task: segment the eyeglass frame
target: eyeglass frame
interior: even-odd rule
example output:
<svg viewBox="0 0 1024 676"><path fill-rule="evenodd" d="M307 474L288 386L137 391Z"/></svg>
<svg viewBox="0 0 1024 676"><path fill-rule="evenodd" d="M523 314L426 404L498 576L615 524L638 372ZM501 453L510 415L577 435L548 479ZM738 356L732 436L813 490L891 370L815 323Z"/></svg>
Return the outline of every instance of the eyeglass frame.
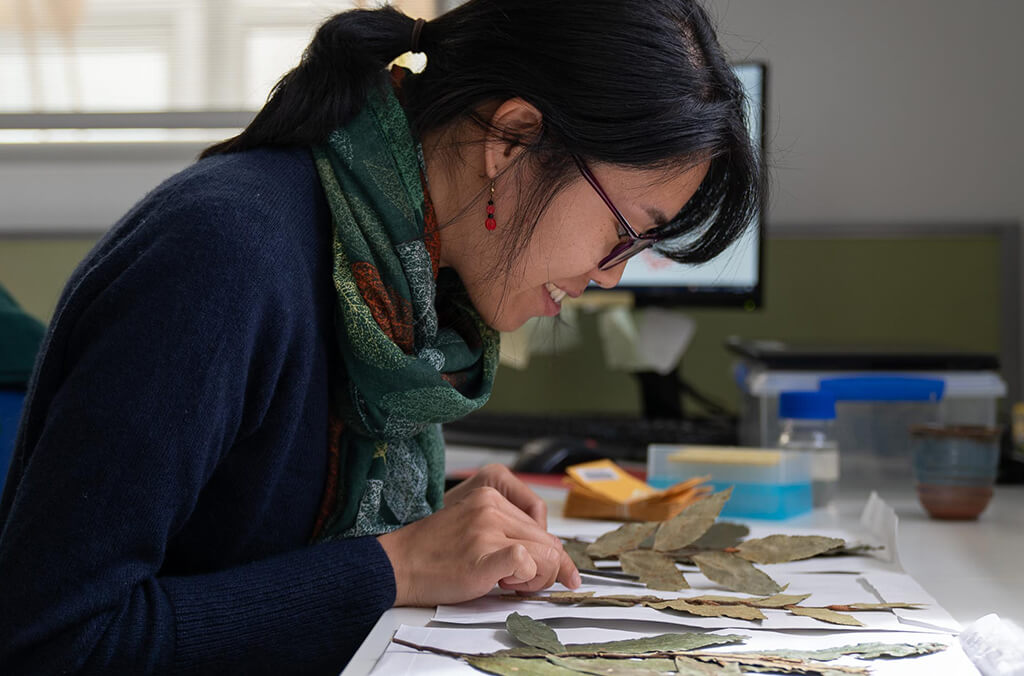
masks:
<svg viewBox="0 0 1024 676"><path fill-rule="evenodd" d="M597 266L599 270L606 271L626 262L631 258L658 242L660 238L656 235L649 233L639 234L630 224L613 203L586 164L578 155L573 154L572 156L578 168L583 176L614 215L619 223L625 231L630 240L618 243L607 256L601 259Z"/></svg>

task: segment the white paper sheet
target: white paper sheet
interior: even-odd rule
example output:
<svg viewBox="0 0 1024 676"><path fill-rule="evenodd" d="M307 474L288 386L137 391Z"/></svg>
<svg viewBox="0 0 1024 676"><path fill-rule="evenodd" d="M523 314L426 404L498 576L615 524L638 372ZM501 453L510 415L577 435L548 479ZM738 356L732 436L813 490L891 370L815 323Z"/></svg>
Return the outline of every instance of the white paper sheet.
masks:
<svg viewBox="0 0 1024 676"><path fill-rule="evenodd" d="M780 574L773 571L775 581L788 586L786 594L812 594L801 606L826 606L836 604L887 602L923 603L928 607L918 611L905 611L900 615L887 611L851 612L865 626L853 627L833 625L807 617L793 615L783 610L764 609L765 620L757 622L720 617L699 617L638 606L625 607L560 605L541 601L530 601L499 598L505 592L497 590L482 598L462 604L438 607L433 619L437 622L460 624L503 623L510 612L518 612L539 619L569 618L588 621L638 621L666 623L708 629L812 629L836 631L959 631L959 626L913 579L903 573L870 573L861 575L811 574ZM650 594L665 598L685 598L707 594L749 596L725 591L699 573L687 573L687 579L693 589L677 592L653 591L636 586L586 580L578 591L592 591L597 595L620 594ZM552 590L565 591L561 585L555 585ZM908 618L916 624L907 624Z"/></svg>
<svg viewBox="0 0 1024 676"><path fill-rule="evenodd" d="M950 674L969 676L979 674L953 637L945 634L923 633L861 632L855 634L814 632L727 631L721 630L715 634L738 633L749 637L742 645L731 645L708 649L726 652L790 649L811 650L867 642L900 643L936 642L950 646L944 651L930 655L900 659L858 660L848 656L829 663L870 667L873 676L930 676ZM504 629L431 627L412 627L403 625L396 633L398 637L413 643L462 652L489 652L513 646L513 642ZM379 675L423 675L436 676L479 675L476 670L455 658L421 652L392 642L371 673ZM636 632L607 628L556 628L556 632L563 643L578 643L628 639L654 635L665 631Z"/></svg>

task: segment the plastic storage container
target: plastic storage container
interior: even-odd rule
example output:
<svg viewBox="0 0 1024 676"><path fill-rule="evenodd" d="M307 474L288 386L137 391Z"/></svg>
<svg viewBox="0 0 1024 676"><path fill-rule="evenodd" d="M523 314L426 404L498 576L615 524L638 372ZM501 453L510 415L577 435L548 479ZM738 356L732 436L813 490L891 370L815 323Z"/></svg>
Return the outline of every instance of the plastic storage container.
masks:
<svg viewBox="0 0 1024 676"><path fill-rule="evenodd" d="M825 507L832 503L837 494L840 472L839 447L835 437L835 397L829 392L816 391L812 392L785 392L780 394L779 414L781 427L778 444L779 449L805 451L811 453L812 475L812 501L814 507Z"/></svg>
<svg viewBox="0 0 1024 676"><path fill-rule="evenodd" d="M891 476L911 476L911 426L937 424L941 418L940 405L946 385L941 379L905 376L856 376L850 377L821 379L819 387L835 397L837 410L836 437L843 451L843 462L850 471L873 470Z"/></svg>
<svg viewBox="0 0 1024 676"><path fill-rule="evenodd" d="M773 444L779 432L778 408L779 394L784 391L819 390L821 380L838 377L919 377L943 381L943 394L940 402L923 402L924 415L915 415L911 407L884 402L867 405L837 404L837 428L848 429L848 419L869 420L869 408L889 417L888 429L897 429L896 418L903 417L897 425L904 430L914 424L933 422L949 425L973 425L992 426L996 423L997 400L1006 395L1006 384L994 371L903 372L797 371L770 370L755 362L740 360L734 371L741 394L739 441L741 445L762 447ZM848 447L843 429L837 429L837 440L841 449L841 460L845 470L848 461L856 462L870 454L858 454L857 443ZM908 473L910 464L908 459L903 466Z"/></svg>
<svg viewBox="0 0 1024 676"><path fill-rule="evenodd" d="M648 447L647 483L660 490L693 477L710 476L710 483L716 492L733 486L733 493L720 513L725 516L767 519L783 519L810 511L812 507L811 454L805 451L755 448L685 446L666 444L653 444Z"/></svg>

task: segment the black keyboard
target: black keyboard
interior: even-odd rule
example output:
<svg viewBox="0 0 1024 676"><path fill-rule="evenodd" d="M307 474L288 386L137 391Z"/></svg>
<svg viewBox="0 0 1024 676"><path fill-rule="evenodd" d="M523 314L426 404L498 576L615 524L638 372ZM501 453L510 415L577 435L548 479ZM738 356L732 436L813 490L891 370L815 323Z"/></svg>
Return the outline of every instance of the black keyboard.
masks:
<svg viewBox="0 0 1024 676"><path fill-rule="evenodd" d="M612 414L547 414L543 415L527 414L487 413L479 412L444 425L444 435L447 443L518 449L528 441L542 437L573 437L591 439L613 451L614 456L641 460L646 458L646 446L651 443L678 443L708 445L735 445L737 441L736 421L728 419L651 419Z"/></svg>

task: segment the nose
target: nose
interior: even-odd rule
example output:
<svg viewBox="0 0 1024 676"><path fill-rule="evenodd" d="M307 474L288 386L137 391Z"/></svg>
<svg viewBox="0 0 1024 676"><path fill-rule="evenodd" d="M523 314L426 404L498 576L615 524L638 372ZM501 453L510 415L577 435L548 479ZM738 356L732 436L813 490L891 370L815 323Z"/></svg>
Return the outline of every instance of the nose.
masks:
<svg viewBox="0 0 1024 676"><path fill-rule="evenodd" d="M602 271L599 267L595 267L589 274L590 278L601 287L607 289L614 288L620 281L626 266L625 261L608 270Z"/></svg>

